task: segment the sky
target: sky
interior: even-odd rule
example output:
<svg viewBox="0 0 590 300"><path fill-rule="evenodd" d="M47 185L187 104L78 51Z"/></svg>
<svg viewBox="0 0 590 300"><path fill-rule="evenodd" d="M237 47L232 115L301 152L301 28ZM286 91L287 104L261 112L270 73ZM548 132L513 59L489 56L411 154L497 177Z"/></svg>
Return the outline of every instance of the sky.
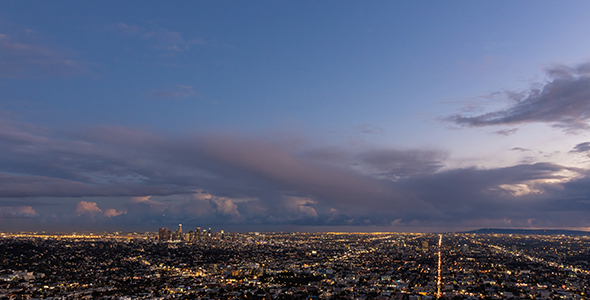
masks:
<svg viewBox="0 0 590 300"><path fill-rule="evenodd" d="M4 231L155 231L161 227L208 228L230 231L369 231L436 232L469 230L479 228L556 228L590 230L590 25L588 1L454 1L157 1L62 1L56 2L0 1L0 228Z"/></svg>

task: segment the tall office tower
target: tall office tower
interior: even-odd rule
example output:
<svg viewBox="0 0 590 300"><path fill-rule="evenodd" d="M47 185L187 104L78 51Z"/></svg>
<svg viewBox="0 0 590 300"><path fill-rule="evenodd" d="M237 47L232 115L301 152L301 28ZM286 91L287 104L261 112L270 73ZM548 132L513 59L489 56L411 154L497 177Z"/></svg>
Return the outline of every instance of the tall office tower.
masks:
<svg viewBox="0 0 590 300"><path fill-rule="evenodd" d="M171 232L169 229L165 228L160 228L159 231L159 236L158 236L160 241L167 241L171 239Z"/></svg>
<svg viewBox="0 0 590 300"><path fill-rule="evenodd" d="M159 233L158 237L160 241L162 241L166 240L166 232L167 228L159 228Z"/></svg>
<svg viewBox="0 0 590 300"><path fill-rule="evenodd" d="M428 241L424 240L421 244L422 244L422 250L423 252L427 252L428 250L429 244L428 246Z"/></svg>
<svg viewBox="0 0 590 300"><path fill-rule="evenodd" d="M172 239L175 240L183 240L182 228L182 224L179 224L179 226L177 230L173 233Z"/></svg>
<svg viewBox="0 0 590 300"><path fill-rule="evenodd" d="M199 227L197 227L195 234L196 232L196 240L199 241L200 241L201 237L201 228Z"/></svg>
<svg viewBox="0 0 590 300"><path fill-rule="evenodd" d="M224 237L224 230L221 230L220 233L220 237L223 241Z"/></svg>
<svg viewBox="0 0 590 300"><path fill-rule="evenodd" d="M211 228L209 228L208 231L208 237L211 237Z"/></svg>
<svg viewBox="0 0 590 300"><path fill-rule="evenodd" d="M194 240L194 234L192 230L189 230L188 235L188 241L191 242Z"/></svg>

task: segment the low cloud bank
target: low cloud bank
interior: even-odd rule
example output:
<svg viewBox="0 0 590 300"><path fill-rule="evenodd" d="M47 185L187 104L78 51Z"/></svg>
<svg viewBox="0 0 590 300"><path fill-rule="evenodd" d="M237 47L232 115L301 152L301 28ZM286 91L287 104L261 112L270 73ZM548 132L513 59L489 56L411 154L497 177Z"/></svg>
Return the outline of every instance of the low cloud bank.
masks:
<svg viewBox="0 0 590 300"><path fill-rule="evenodd" d="M125 226L179 222L218 224L328 226L392 226L404 228L470 226L534 226L583 227L589 225L585 214L590 212L590 186L587 171L549 163L523 164L508 167L487 169L475 168L444 169L447 152L429 149L366 149L360 152L316 146L304 151L294 151L279 143L265 139L221 134L173 137L125 128L97 128L76 132L64 132L4 121L0 125L0 201L16 202L38 197L78 199L75 203L47 207L44 213L24 204L18 208L1 208L2 216L26 217L45 222L68 218L76 218ZM572 152L586 152L586 144L574 146ZM126 199L113 204L113 198Z"/></svg>

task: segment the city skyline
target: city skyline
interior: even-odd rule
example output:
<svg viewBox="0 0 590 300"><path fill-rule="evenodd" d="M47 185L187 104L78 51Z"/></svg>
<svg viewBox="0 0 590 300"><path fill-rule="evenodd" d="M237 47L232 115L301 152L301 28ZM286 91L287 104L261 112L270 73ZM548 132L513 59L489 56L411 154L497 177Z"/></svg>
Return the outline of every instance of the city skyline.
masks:
<svg viewBox="0 0 590 300"><path fill-rule="evenodd" d="M488 228L547 228L590 230L590 74L588 2L511 1L391 2L237 2L211 3L142 1L86 3L68 1L49 3L6 1L0 4L0 225L3 231L151 231L180 224L233 231L339 231L444 232Z"/></svg>

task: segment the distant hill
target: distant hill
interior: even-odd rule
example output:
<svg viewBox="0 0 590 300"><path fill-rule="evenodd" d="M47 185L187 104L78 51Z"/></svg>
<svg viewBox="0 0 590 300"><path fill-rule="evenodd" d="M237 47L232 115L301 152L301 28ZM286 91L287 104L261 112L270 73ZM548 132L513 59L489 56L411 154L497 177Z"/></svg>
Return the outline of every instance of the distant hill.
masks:
<svg viewBox="0 0 590 300"><path fill-rule="evenodd" d="M510 229L488 228L479 229L470 231L462 232L460 233L468 233L491 234L512 234L535 235L556 235L579 236L590 236L590 232L585 231L565 230L541 229Z"/></svg>

